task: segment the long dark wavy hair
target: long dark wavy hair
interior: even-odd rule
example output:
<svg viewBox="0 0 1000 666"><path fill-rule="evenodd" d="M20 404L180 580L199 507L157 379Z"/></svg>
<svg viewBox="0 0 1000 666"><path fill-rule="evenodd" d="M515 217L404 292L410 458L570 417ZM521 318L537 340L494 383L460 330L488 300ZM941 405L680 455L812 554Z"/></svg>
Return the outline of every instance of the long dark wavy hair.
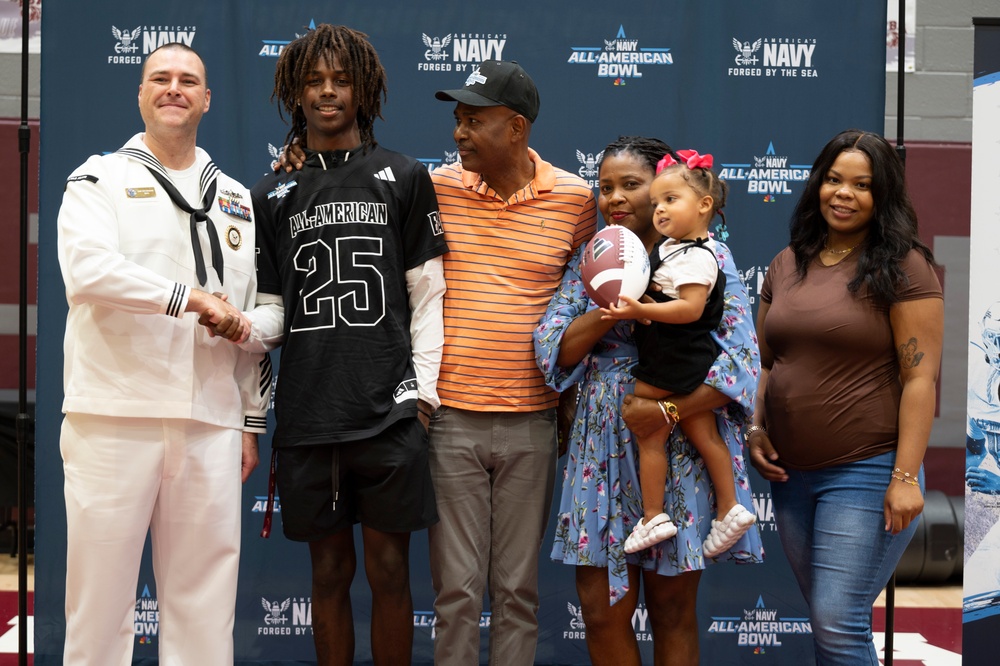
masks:
<svg viewBox="0 0 1000 666"><path fill-rule="evenodd" d="M342 69L351 75L354 99L358 102L357 121L363 145L376 145L373 128L375 118L381 118L381 105L387 94L386 73L366 34L344 26L321 24L285 46L276 65L274 88L270 100L279 100L279 115L289 117L291 126L286 139L287 144L295 137L305 142L306 120L299 101L307 76L322 57L332 66L334 55Z"/></svg>
<svg viewBox="0 0 1000 666"><path fill-rule="evenodd" d="M837 157L844 151L856 151L865 155L870 163L872 175L871 190L874 206L867 236L858 249L857 271L847 287L854 296L865 290L878 304L888 306L898 301L898 295L908 282L900 263L911 249L917 249L932 265L936 265L931 250L919 239L916 213L906 189L903 164L893 147L881 136L851 128L840 133L827 143L816 159L804 190L793 212L790 224L790 246L794 253L799 279L804 278L811 263L824 248L827 237L827 224L820 211L820 188Z"/></svg>

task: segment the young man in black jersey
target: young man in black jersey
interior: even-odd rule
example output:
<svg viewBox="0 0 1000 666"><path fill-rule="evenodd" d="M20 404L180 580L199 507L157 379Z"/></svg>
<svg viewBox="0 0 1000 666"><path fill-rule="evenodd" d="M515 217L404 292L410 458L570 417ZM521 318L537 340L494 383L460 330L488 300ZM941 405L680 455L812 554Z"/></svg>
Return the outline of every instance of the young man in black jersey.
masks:
<svg viewBox="0 0 1000 666"><path fill-rule="evenodd" d="M361 522L366 574L372 591L372 651L375 664L410 664L413 630L408 557L410 533L438 521L428 464L428 417L439 405L436 388L442 345L443 254L447 251L431 178L419 161L377 146L372 129L386 91L385 71L365 35L345 27L323 24L287 45L278 60L273 96L292 125L288 137L306 148L303 170L266 176L251 190L258 217L258 307L248 315L254 325L246 349L282 349L275 403L277 428L273 439L285 536L309 543L313 573L312 601L314 638L319 664L351 664L355 648L349 587L355 574L354 523Z"/></svg>

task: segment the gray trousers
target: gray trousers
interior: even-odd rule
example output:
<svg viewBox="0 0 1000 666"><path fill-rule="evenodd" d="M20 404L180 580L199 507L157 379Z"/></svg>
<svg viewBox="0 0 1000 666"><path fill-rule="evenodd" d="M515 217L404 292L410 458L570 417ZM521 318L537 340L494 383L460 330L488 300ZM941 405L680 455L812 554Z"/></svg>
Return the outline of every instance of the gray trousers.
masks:
<svg viewBox="0 0 1000 666"><path fill-rule="evenodd" d="M430 433L430 460L440 522L429 529L430 559L433 585L436 593L435 662L438 666L466 666L479 663L481 618L484 592L488 583L490 599L489 663L496 666L528 666L533 664L538 634L538 560L552 498L556 460L555 409L532 412L476 412L444 407L435 414Z"/></svg>

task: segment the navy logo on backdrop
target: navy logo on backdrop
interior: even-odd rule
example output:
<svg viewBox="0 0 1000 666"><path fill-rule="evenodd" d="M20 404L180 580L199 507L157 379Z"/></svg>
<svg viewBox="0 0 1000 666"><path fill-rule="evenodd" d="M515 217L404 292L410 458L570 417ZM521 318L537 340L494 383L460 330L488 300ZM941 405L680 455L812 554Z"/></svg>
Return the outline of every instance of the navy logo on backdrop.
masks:
<svg viewBox="0 0 1000 666"><path fill-rule="evenodd" d="M627 78L641 78L643 74L639 65L673 65L673 56L670 52L670 48L660 47L640 47L637 39L628 39L621 24L615 39L604 39L604 46L571 47L572 52L567 62L571 64L597 65L597 76L601 78L613 78L615 85L624 85Z"/></svg>
<svg viewBox="0 0 1000 666"><path fill-rule="evenodd" d="M268 145L268 150L271 160L269 165L272 173L279 162L283 147L279 147L275 146L269 142Z"/></svg>
<svg viewBox="0 0 1000 666"><path fill-rule="evenodd" d="M421 41L425 48L423 52L423 60L417 63L417 71L439 71L443 72L460 71L469 71L470 66L476 66L487 59L503 60L503 53L507 40L507 34L487 32L459 32L449 33L443 36L432 36L422 32Z"/></svg>
<svg viewBox="0 0 1000 666"><path fill-rule="evenodd" d="M270 600L261 596L261 603L265 612L256 632L258 636L294 636L312 635L311 604L311 597L288 597L283 600Z"/></svg>
<svg viewBox="0 0 1000 666"><path fill-rule="evenodd" d="M791 164L789 156L776 154L773 142L769 142L764 154L760 156L754 155L751 162L723 163L719 176L732 187L735 181L745 181L747 185L747 193L763 195L763 202L775 202L775 196L793 194L794 192L790 184L807 181L810 174L811 164Z"/></svg>
<svg viewBox="0 0 1000 666"><path fill-rule="evenodd" d="M196 31L196 27L192 26L146 26L143 35L143 53L147 55L156 49L166 44L178 42L190 47L192 46Z"/></svg>
<svg viewBox="0 0 1000 666"><path fill-rule="evenodd" d="M774 518L773 502L770 492L752 492L752 499L757 520L757 524L762 532L777 532L777 527ZM740 270L740 276L750 293L751 289L749 283L754 281L761 286L766 270L758 270L755 266L748 269L746 274ZM759 286L755 291L759 293Z"/></svg>
<svg viewBox="0 0 1000 666"><path fill-rule="evenodd" d="M731 41L737 53L733 66L728 68L728 76L745 77L810 78L819 76L813 62L817 42L816 38L759 38L755 40L744 40L734 37ZM756 54L763 48L759 58Z"/></svg>
<svg viewBox="0 0 1000 666"><path fill-rule="evenodd" d="M752 44L748 41L741 43L738 39L734 38L733 45L737 53L735 59L735 63L739 66L744 66L756 65L759 60L755 54L760 49L763 39L758 39Z"/></svg>
<svg viewBox="0 0 1000 666"><path fill-rule="evenodd" d="M108 56L107 64L142 64L142 57L138 53L140 42L142 46L142 54L147 55L156 49L168 43L178 42L190 47L192 46L196 31L196 26L141 25L133 29L122 29L112 26L111 32L116 41L113 49L116 54Z"/></svg>
<svg viewBox="0 0 1000 666"><path fill-rule="evenodd" d="M449 56L447 49L451 42L453 37L450 33L442 38L429 36L423 32L422 37L423 43L428 47L423 56L426 61L436 62L446 60Z"/></svg>
<svg viewBox="0 0 1000 666"><path fill-rule="evenodd" d="M138 49L137 37L142 33L142 27L138 27L131 31L127 29L123 30L119 30L116 26L112 26L112 34L118 42L114 48L115 52L121 54L128 54L135 53Z"/></svg>
<svg viewBox="0 0 1000 666"><path fill-rule="evenodd" d="M135 54L139 47L138 38L142 31L142 27L140 26L131 31L127 29L119 30L116 26L112 26L112 34L117 41L114 46L115 55L108 55L108 64L141 64L141 56Z"/></svg>
<svg viewBox="0 0 1000 666"><path fill-rule="evenodd" d="M756 295L760 293L765 275L767 271L767 266L751 266L745 270L738 270L740 278L746 289L748 296L749 302L752 306L756 301ZM767 500L766 504L758 504L758 496L755 492L754 499L754 503L758 518L758 524L764 524L761 529L766 530L766 521L770 521L772 532L775 528L773 522L773 509L770 508L770 493L766 494ZM759 497L764 498L763 493ZM770 516L765 519L765 515Z"/></svg>
<svg viewBox="0 0 1000 666"><path fill-rule="evenodd" d="M586 641L586 628L581 607L577 607L572 602L567 602L567 609L569 616L568 628L562 632L562 638L565 640ZM638 642L652 642L651 627L648 622L648 611L645 604L638 604L632 616L632 625Z"/></svg>
<svg viewBox="0 0 1000 666"><path fill-rule="evenodd" d="M285 615L285 611L290 607L290 598L286 598L283 602L270 601L262 597L261 600L263 607L267 613L264 618L264 623L271 626L278 625L283 625L287 623L288 619Z"/></svg>
<svg viewBox="0 0 1000 666"><path fill-rule="evenodd" d="M586 636L585 631L585 625L582 612L582 607L577 607L573 604L567 601L567 609L570 617L569 624L569 629L563 631L562 636L563 640L585 640Z"/></svg>
<svg viewBox="0 0 1000 666"><path fill-rule="evenodd" d="M587 181L588 185L592 188L597 187L598 183L597 177L598 175L598 168L603 156L603 150L596 154L592 153L584 154L581 150L576 150L576 156L578 161L581 165L577 172L580 177Z"/></svg>
<svg viewBox="0 0 1000 666"><path fill-rule="evenodd" d="M568 610L573 619L570 622L570 628L576 630L585 630L585 624L583 616L582 606L579 608L567 601Z"/></svg>
<svg viewBox="0 0 1000 666"><path fill-rule="evenodd" d="M780 648L787 636L798 635L811 635L811 624L808 617L780 617L778 609L766 607L761 594L752 608L745 608L736 616L712 616L707 633L733 636L737 646L751 649L753 654L765 654L768 649Z"/></svg>

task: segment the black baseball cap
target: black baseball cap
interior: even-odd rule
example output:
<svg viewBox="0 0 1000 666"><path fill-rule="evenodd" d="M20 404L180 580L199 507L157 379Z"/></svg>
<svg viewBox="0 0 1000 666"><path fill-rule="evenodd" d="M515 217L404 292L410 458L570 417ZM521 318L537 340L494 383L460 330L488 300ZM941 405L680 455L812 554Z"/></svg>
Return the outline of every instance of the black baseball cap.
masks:
<svg viewBox="0 0 1000 666"><path fill-rule="evenodd" d="M534 82L516 61L506 61L489 60L482 63L472 71L466 80L463 88L454 90L444 90L436 92L435 98L445 101L454 101L474 106L504 106L524 116L531 122L535 122L539 109L539 95Z"/></svg>

